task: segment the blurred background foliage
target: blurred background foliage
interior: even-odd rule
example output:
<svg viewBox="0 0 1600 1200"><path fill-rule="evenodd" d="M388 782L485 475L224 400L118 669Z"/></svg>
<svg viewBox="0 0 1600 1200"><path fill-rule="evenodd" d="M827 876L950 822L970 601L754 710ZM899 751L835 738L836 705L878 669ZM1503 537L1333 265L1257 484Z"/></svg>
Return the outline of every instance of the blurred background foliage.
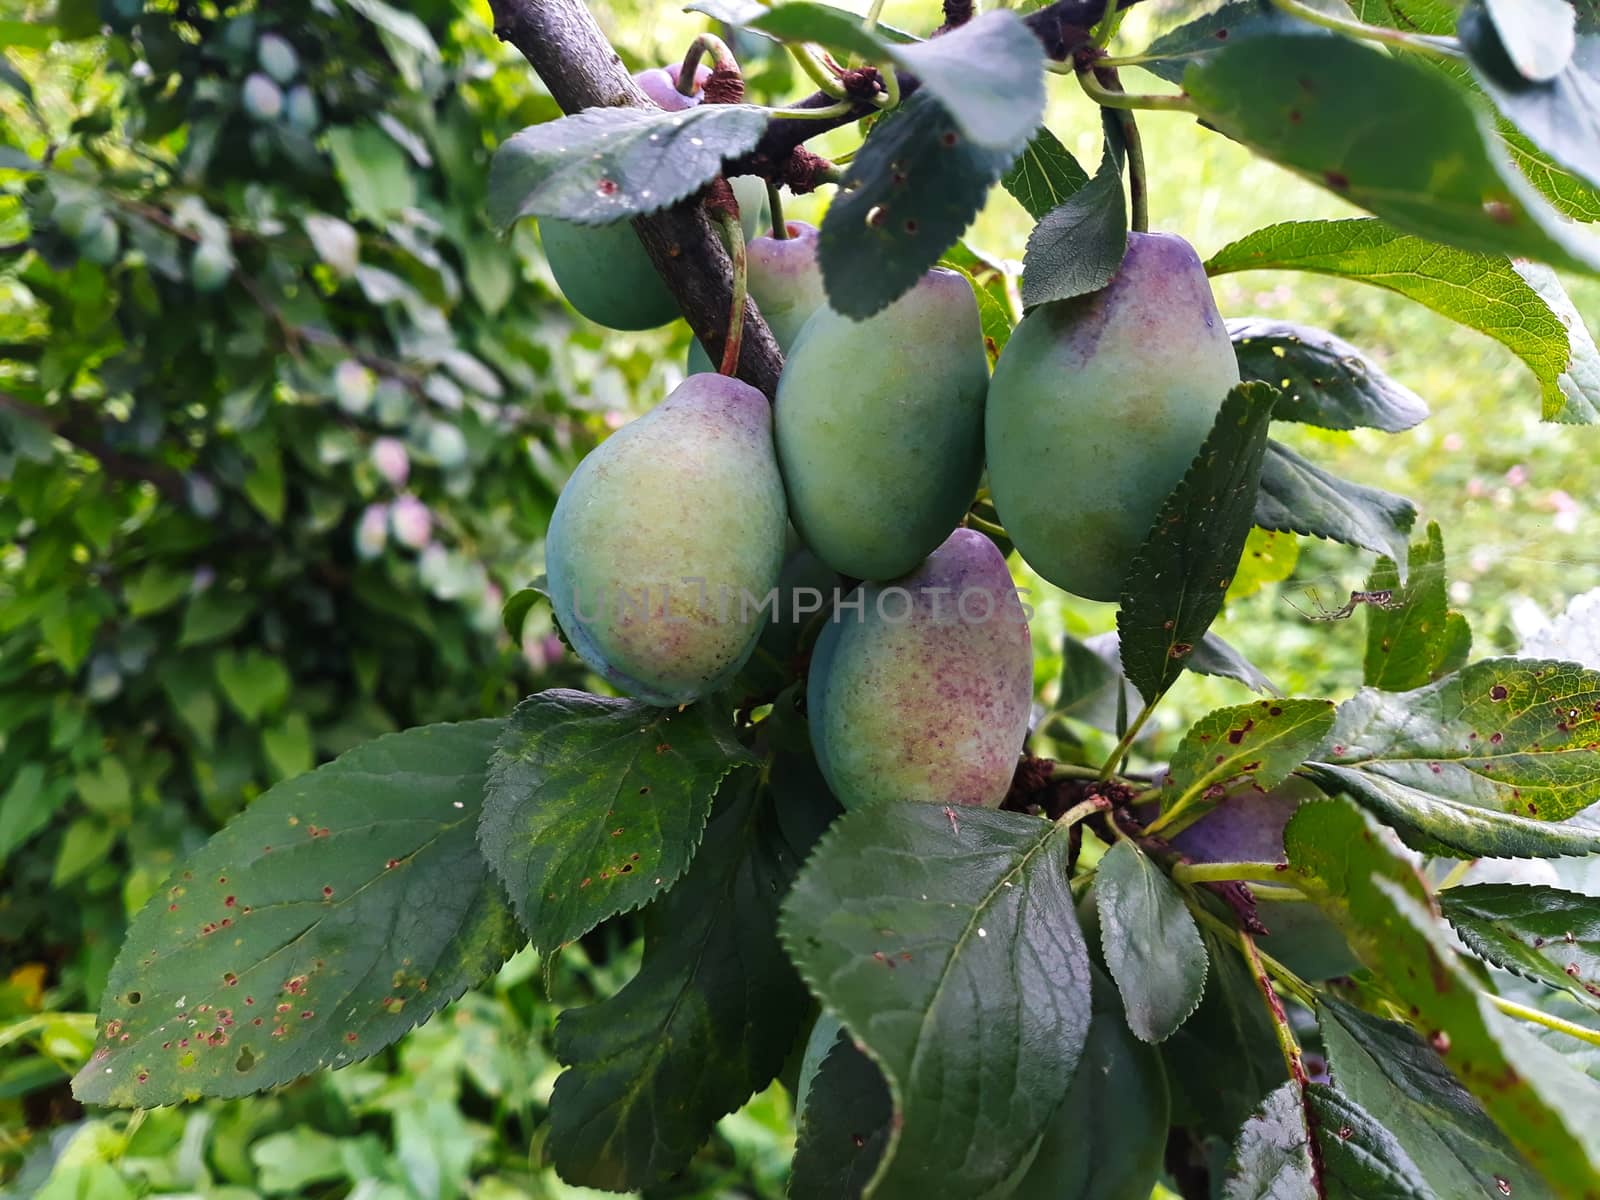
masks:
<svg viewBox="0 0 1600 1200"><path fill-rule="evenodd" d="M481 211L488 154L503 136L557 112L523 62L494 39L484 0L296 0L221 5L210 0L0 0L0 660L0 1194L63 1199L290 1196L404 1200L579 1196L540 1165L542 1114L558 1069L548 1047L556 1013L616 989L638 962L625 922L570 948L546 974L529 954L396 1047L360 1065L250 1100L131 1114L82 1112L65 1084L91 1048L92 1012L125 923L183 855L261 791L381 731L495 713L542 686L585 684L537 610L514 645L501 628L499 602L540 571L543 529L561 484L588 446L676 383L688 339L683 327L632 336L595 329L564 308L528 229L501 239ZM1377 289L1309 276L1250 274L1217 281L1225 315L1265 314L1322 326L1357 344L1434 406L1434 418L1403 436L1280 427L1279 435L1332 471L1409 495L1446 531L1453 603L1473 621L1477 654L1509 651L1568 597L1600 583L1594 430L1540 425L1534 380L1499 346ZM1316 624L1291 605L1338 604L1370 566L1351 550L1265 540L1218 628L1288 691L1346 696L1360 680L1361 624ZM1342 203L1176 116L1145 119L1154 227L1184 233L1205 257L1242 233L1277 220L1348 214ZM717 1140L662 1196L779 1196L792 1139L788 1096L776 1085L721 1123ZM627 0L593 6L631 66L675 60L704 19ZM1042 701L1061 672L1060 636L1111 629L1112 608L1070 600L1022 574L1031 587ZM999 189L968 239L991 256L1020 261L1030 223ZM1099 160L1098 120L1068 82L1059 83L1049 122L1085 164ZM787 99L804 90L784 58L737 40L755 98ZM1174 696L1154 748L1204 707L1243 698L1232 685L1189 677ZM927 0L889 0L887 19L923 31L939 19ZM1122 37L1135 50L1174 5L1135 9ZM1600 285L1568 280L1580 312L1600 320ZM825 196L793 200L789 217L819 220ZM818 146L839 155L860 139L841 129Z"/></svg>

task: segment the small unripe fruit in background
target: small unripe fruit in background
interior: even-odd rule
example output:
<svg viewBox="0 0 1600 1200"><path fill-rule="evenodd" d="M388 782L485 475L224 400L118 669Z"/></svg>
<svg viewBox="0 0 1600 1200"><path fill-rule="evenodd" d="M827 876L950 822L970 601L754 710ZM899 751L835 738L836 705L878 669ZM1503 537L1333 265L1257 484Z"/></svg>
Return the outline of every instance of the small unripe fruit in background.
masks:
<svg viewBox="0 0 1600 1200"><path fill-rule="evenodd" d="M279 84L289 84L299 72L298 55L288 40L277 34L269 33L262 36L257 47L257 58L262 70Z"/></svg>
<svg viewBox="0 0 1600 1200"><path fill-rule="evenodd" d="M314 93L308 85L300 84L292 88L287 95L285 105L285 117L291 127L307 135L317 132L321 122L320 109Z"/></svg>
<svg viewBox="0 0 1600 1200"><path fill-rule="evenodd" d="M53 211L53 219L59 231L65 236L76 239L81 236L88 227L91 220L104 215L104 210L98 205L88 200L75 198L58 202Z"/></svg>
<svg viewBox="0 0 1600 1200"><path fill-rule="evenodd" d="M414 496L404 495L396 500L390 508L389 517L390 528L396 540L403 545L415 550L422 550L428 545L432 530L431 514L426 506Z"/></svg>
<svg viewBox="0 0 1600 1200"><path fill-rule="evenodd" d="M459 466L466 462L468 455L468 447L465 437L456 426L443 422L436 422L429 427L426 437L426 447L428 454L439 467L448 470Z"/></svg>
<svg viewBox="0 0 1600 1200"><path fill-rule="evenodd" d="M352 415L361 415L372 405L376 385L374 373L364 365L352 359L347 359L339 363L334 375L334 388L336 400L341 409Z"/></svg>
<svg viewBox="0 0 1600 1200"><path fill-rule="evenodd" d="M259 71L248 76L243 85L242 98L245 111L254 119L264 122L276 121L283 111L284 97L282 90L269 76Z"/></svg>
<svg viewBox="0 0 1600 1200"><path fill-rule="evenodd" d="M102 211L88 220L76 240L77 247L83 258L98 265L109 265L117 259L120 249L120 231L115 221L107 214Z"/></svg>
<svg viewBox="0 0 1600 1200"><path fill-rule="evenodd" d="M220 290L229 281L235 265L231 251L225 242L213 240L204 240L196 245L191 260L191 279L197 291L207 294Z"/></svg>
<svg viewBox="0 0 1600 1200"><path fill-rule="evenodd" d="M394 488L405 486L409 473L409 456L404 444L397 438L385 436L375 440L370 451L370 460L381 476Z"/></svg>
<svg viewBox="0 0 1600 1200"><path fill-rule="evenodd" d="M373 504L364 509L356 529L355 546L358 557L369 560L381 554L386 546L390 516L388 506L383 504Z"/></svg>

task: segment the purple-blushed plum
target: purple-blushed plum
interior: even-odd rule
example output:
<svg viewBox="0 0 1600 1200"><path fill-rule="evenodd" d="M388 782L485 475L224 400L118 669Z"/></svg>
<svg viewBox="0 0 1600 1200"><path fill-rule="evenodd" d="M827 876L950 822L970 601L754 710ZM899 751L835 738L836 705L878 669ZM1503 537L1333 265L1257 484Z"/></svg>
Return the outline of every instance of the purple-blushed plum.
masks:
<svg viewBox="0 0 1600 1200"><path fill-rule="evenodd" d="M787 237L781 240L768 234L754 237L747 244L747 276L749 292L783 352L787 354L808 318L827 302L817 255L818 229L804 222L786 222ZM692 338L688 360L688 373L716 370L698 341Z"/></svg>
<svg viewBox="0 0 1600 1200"><path fill-rule="evenodd" d="M833 792L847 810L886 800L915 800L950 805L997 806L1007 793L1028 728L1032 691L1031 643L1026 617L1002 555L987 536L959 528L911 574L886 585L863 584L832 612L814 647L807 687L808 726L816 759Z"/></svg>
<svg viewBox="0 0 1600 1200"><path fill-rule="evenodd" d="M750 657L769 610L763 603L777 583L783 558L786 523L784 496L772 442L770 405L760 391L727 376L692 375L651 412L619 430L586 457L559 496L545 542L548 586L557 619L577 653L598 674L634 698L662 706L691 703L728 682Z"/></svg>
<svg viewBox="0 0 1600 1200"><path fill-rule="evenodd" d="M976 300L965 276L938 268L928 273L906 294L876 315L857 322L825 304L805 322L788 356L779 383L775 423L779 457L794 523L810 549L841 574L866 580L892 580L918 566L958 525L975 493L983 465L983 417L988 370Z"/></svg>
<svg viewBox="0 0 1600 1200"><path fill-rule="evenodd" d="M682 111L696 106L700 100L700 93L711 73L710 67L702 64L696 69L694 92L685 96L676 86L682 64L642 70L634 75L635 82L651 101L664 111Z"/></svg>
<svg viewBox="0 0 1600 1200"><path fill-rule="evenodd" d="M422 550L429 545L432 532L432 516L426 505L413 495L408 494L398 497L389 510L390 529L396 541L414 550Z"/></svg>
<svg viewBox="0 0 1600 1200"><path fill-rule="evenodd" d="M1236 357L1198 256L1187 242L1171 234L1131 233L1123 262L1110 285L1090 295L1037 306L1018 325L1000 356L989 390L985 437L991 492L1001 520L1023 558L1044 578L1077 595L1100 601L1117 601L1128 568L1168 493L1178 484L1207 436L1225 396L1239 381Z"/></svg>
<svg viewBox="0 0 1600 1200"><path fill-rule="evenodd" d="M379 473L392 487L399 488L404 486L409 476L410 462L409 455L403 442L395 437L386 436L375 439L369 453L370 460Z"/></svg>

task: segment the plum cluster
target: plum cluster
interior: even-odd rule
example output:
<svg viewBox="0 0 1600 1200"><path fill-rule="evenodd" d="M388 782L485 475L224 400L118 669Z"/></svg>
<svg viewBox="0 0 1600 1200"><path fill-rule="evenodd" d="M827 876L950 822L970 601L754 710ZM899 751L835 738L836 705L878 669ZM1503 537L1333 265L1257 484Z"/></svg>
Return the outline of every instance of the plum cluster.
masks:
<svg viewBox="0 0 1600 1200"><path fill-rule="evenodd" d="M806 685L810 739L826 778L846 808L894 797L991 806L1003 800L1028 729L1033 688L1028 617L997 544L962 523L984 479L1008 536L1028 563L1050 582L1090 599L1113 600L1162 499L1179 482L1238 376L1234 353L1196 253L1180 237L1133 233L1117 277L1099 293L1035 308L1018 324L991 377L975 295L961 273L934 268L896 302L865 320L849 319L826 303L813 228L795 223L748 241L748 289L786 355L774 405L744 382L716 374L696 344L688 378L651 412L613 435L584 460L561 495L548 532L546 573L556 616L581 659L622 691L654 705L685 705L733 684L756 651L781 657L815 634ZM664 323L674 312L628 225L591 228L544 221L543 236L553 272L575 308L617 329ZM800 611L794 577L822 570L824 601ZM687 103L657 71L641 81L660 103Z"/></svg>

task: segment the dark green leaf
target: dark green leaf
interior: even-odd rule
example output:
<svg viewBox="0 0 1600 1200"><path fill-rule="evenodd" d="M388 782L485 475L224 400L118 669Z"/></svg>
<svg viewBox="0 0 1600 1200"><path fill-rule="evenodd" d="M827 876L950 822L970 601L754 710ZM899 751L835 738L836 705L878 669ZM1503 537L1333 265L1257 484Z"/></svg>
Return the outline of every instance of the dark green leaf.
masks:
<svg viewBox="0 0 1600 1200"><path fill-rule="evenodd" d="M496 969L522 942L513 915L473 840L488 757L505 723L497 720L423 727L379 738L266 793L194 855L136 917L109 978L102 1007L99 1047L73 1083L82 1102L151 1107L202 1095L231 1097L265 1089L324 1067L348 1065L383 1048Z"/></svg>
<svg viewBox="0 0 1600 1200"><path fill-rule="evenodd" d="M1331 429L1375 428L1396 433L1416 426L1430 414L1425 402L1370 363L1357 348L1325 330L1259 317L1228 320L1227 324L1239 362L1241 379L1270 383L1284 391L1274 408L1274 419L1297 421Z"/></svg>
<svg viewBox="0 0 1600 1200"><path fill-rule="evenodd" d="M1292 870L1300 875L1317 903L1339 923L1360 960L1383 980L1395 999L1411 1013L1445 1063L1560 1196L1580 1197L1600 1188L1600 1174L1594 1164L1600 1149L1600 1101L1592 1084L1493 1009L1447 943L1417 871L1387 848L1371 818L1343 799L1303 803L1285 829L1285 847Z"/></svg>
<svg viewBox="0 0 1600 1200"><path fill-rule="evenodd" d="M614 915L641 906L678 879L690 862L723 776L749 758L709 705L694 705L682 711L655 708L633 701L558 689L535 694L517 706L497 747L489 770L479 837L485 856L506 885L521 919L538 949L551 952Z"/></svg>
<svg viewBox="0 0 1600 1200"><path fill-rule="evenodd" d="M1577 822L1562 823L1600 799L1600 675L1569 663L1501 658L1482 660L1425 687L1398 694L1365 687L1341 707L1323 759L1310 764L1320 785L1345 790L1388 821L1417 831L1467 856L1545 856L1600 851L1600 828Z"/></svg>
<svg viewBox="0 0 1600 1200"><path fill-rule="evenodd" d="M1400 557L1406 553L1408 533L1417 513L1409 499L1339 478L1319 468L1280 443L1268 441L1261 473L1261 484L1253 515L1254 522L1265 529L1315 536Z"/></svg>
<svg viewBox="0 0 1600 1200"><path fill-rule="evenodd" d="M549 603L549 597L542 580L518 590L507 599L502 607L502 626L514 644L521 645L523 626L529 613L540 603Z"/></svg>
<svg viewBox="0 0 1600 1200"><path fill-rule="evenodd" d="M1112 663L1078 639L1065 635L1062 642L1063 665L1055 706L1057 711L1069 716L1076 715L1076 711L1087 702L1098 700L1102 693L1116 685L1120 673Z"/></svg>
<svg viewBox="0 0 1600 1200"><path fill-rule="evenodd" d="M1538 379L1542 391L1544 419L1580 423L1600 421L1600 352L1554 273L1531 263L1515 263L1504 256L1468 253L1405 234L1374 220L1324 220L1285 223L1259 230L1217 252L1206 265L1210 275L1253 269L1293 269L1348 278L1390 289L1502 343L1528 365Z"/></svg>
<svg viewBox="0 0 1600 1200"><path fill-rule="evenodd" d="M1236 649L1213 631L1207 631L1188 659L1187 669L1196 674L1233 679L1253 691L1276 696L1282 693L1267 676L1251 663Z"/></svg>
<svg viewBox="0 0 1600 1200"><path fill-rule="evenodd" d="M861 57L869 62L881 62L887 58L888 48L872 31L867 29L858 15L834 7L801 0L794 0L767 8L752 5L748 12L731 11L721 19L739 18L734 23L785 42L812 43Z"/></svg>
<svg viewBox="0 0 1600 1200"><path fill-rule="evenodd" d="M829 1050L811 1084L804 1107L799 1116L794 1159L787 1192L788 1200L850 1200L861 1196L882 1157L889 1137L893 1106L887 1085L875 1064L846 1037L840 1037Z"/></svg>
<svg viewBox="0 0 1600 1200"><path fill-rule="evenodd" d="M1046 128L1038 131L1017 160L1002 178L1002 184L1035 220L1042 218L1087 184L1090 178L1062 143Z"/></svg>
<svg viewBox="0 0 1600 1200"><path fill-rule="evenodd" d="M1440 895L1441 909L1465 944L1475 953L1493 964L1570 994L1590 1007L1600 1010L1600 899L1543 885L1481 884L1450 888Z"/></svg>
<svg viewBox="0 0 1600 1200"><path fill-rule="evenodd" d="M1223 1200L1295 1200L1317 1196L1318 1192L1300 1084L1286 1082L1268 1095L1257 1112L1242 1127L1233 1148L1227 1180L1222 1191Z"/></svg>
<svg viewBox="0 0 1600 1200"><path fill-rule="evenodd" d="M1117 618L1124 671L1149 703L1155 701L1175 680L1219 611L1251 526L1275 391L1262 383L1244 383L1230 391L1204 444L1185 476L1164 502L1154 525L1132 562Z"/></svg>
<svg viewBox="0 0 1600 1200"><path fill-rule="evenodd" d="M1461 1084L1448 1072L1438 1056L1406 1027L1371 1015L1328 995L1319 1012L1319 1022L1333 1080L1341 1092L1370 1112L1383 1113L1384 1122L1439 1197L1503 1200L1502 1179L1516 1200L1548 1200L1549 1190Z"/></svg>
<svg viewBox="0 0 1600 1200"><path fill-rule="evenodd" d="M647 912L645 959L637 975L615 995L594 1006L563 1012L556 1030L556 1056L570 1068L557 1079L551 1105L550 1148L560 1175L573 1183L619 1191L639 1188L686 1164L717 1122L775 1077L798 1033L809 1002L775 935L778 907L807 852L814 827L786 823L772 794L747 769L706 828L704 846L687 875Z"/></svg>
<svg viewBox="0 0 1600 1200"><path fill-rule="evenodd" d="M1103 288L1118 271L1127 248L1128 216L1118 155L1109 139L1097 175L1040 220L1029 236L1025 254L1021 293L1024 304L1029 306L1083 295Z"/></svg>
<svg viewBox="0 0 1600 1200"><path fill-rule="evenodd" d="M737 157L753 147L768 124L764 110L751 105L701 105L681 112L625 107L593 109L523 130L503 143L494 154L489 175L487 206L492 220L503 228L526 216L554 217L590 225L604 224L659 210L693 194L720 172L724 158Z"/></svg>
<svg viewBox="0 0 1600 1200"><path fill-rule="evenodd" d="M1264 792L1280 784L1321 744L1334 723L1335 707L1332 701L1316 699L1285 699L1256 702L1212 711L1192 725L1173 754L1167 771L1177 791L1203 793L1216 786L1229 791L1244 782Z"/></svg>
<svg viewBox="0 0 1600 1200"><path fill-rule="evenodd" d="M1207 954L1195 922L1177 886L1129 840L1118 841L1100 861L1093 889L1099 917L1103 955L1124 1001L1129 1028L1144 1042L1162 1042L1181 1026L1200 1003L1206 983Z"/></svg>
<svg viewBox="0 0 1600 1200"><path fill-rule="evenodd" d="M1308 34L1262 34L1228 47L1184 71L1184 86L1203 119L1221 132L1396 225L1422 237L1474 251L1518 255L1582 271L1600 270L1600 252L1590 237L1567 226L1513 167L1468 98L1438 71L1351 40Z"/></svg>
<svg viewBox="0 0 1600 1200"><path fill-rule="evenodd" d="M1364 589L1370 593L1390 594L1387 603L1366 605L1367 634L1364 683L1388 691L1406 691L1428 684L1449 671L1448 661L1470 649L1470 632L1461 618L1451 623L1445 584L1445 554L1438 524L1429 522L1426 541L1414 544L1409 550L1407 582L1402 583L1393 560L1380 556ZM1467 647L1463 648L1458 643L1464 629Z"/></svg>
<svg viewBox="0 0 1600 1200"><path fill-rule="evenodd" d="M1307 1105L1313 1123L1322 1167L1322 1186L1329 1200L1436 1200L1423 1176L1394 1136L1376 1117L1328 1085L1312 1083L1305 1090Z"/></svg>
<svg viewBox="0 0 1600 1200"><path fill-rule="evenodd" d="M783 916L783 941L812 990L884 1070L896 1112L872 1193L878 1200L945 1195L980 1195L999 1188L1037 1143L1068 1087L1087 1033L1090 1005L1088 959L1067 883L1067 832L1048 822L1014 813L893 801L848 813L825 835L793 888Z"/></svg>
<svg viewBox="0 0 1600 1200"><path fill-rule="evenodd" d="M918 92L890 117L880 120L848 168L840 192L830 206L819 238L819 255L830 304L858 320L875 314L910 289L969 225L981 207L988 190L1012 162L1016 151L987 149L962 138L949 114L931 96Z"/></svg>
<svg viewBox="0 0 1600 1200"><path fill-rule="evenodd" d="M1013 154L1021 148L1039 127L1045 110L1044 53L1039 39L1008 9L995 7L939 37L913 45L889 48L894 63L917 76L923 88L948 111L962 135L982 147Z"/></svg>
<svg viewBox="0 0 1600 1200"><path fill-rule="evenodd" d="M1140 54L1142 68L1173 84L1180 84L1189 63L1206 57L1225 46L1258 34L1305 28L1266 0L1228 0L1221 6L1167 32L1156 39Z"/></svg>

